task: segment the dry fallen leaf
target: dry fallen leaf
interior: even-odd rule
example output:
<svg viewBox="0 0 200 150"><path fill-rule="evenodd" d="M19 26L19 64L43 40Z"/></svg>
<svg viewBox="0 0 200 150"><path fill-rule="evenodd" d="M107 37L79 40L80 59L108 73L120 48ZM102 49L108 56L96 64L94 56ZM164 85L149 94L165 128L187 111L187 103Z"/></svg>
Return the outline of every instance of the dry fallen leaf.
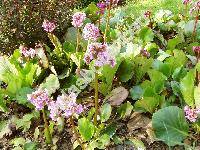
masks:
<svg viewBox="0 0 200 150"><path fill-rule="evenodd" d="M108 104L109 103L113 106L117 106L121 104L128 96L129 93L128 90L123 87L118 87L114 89L111 91L111 93L104 99L108 100Z"/></svg>
<svg viewBox="0 0 200 150"><path fill-rule="evenodd" d="M129 131L131 132L137 129L142 128L146 128L148 124L149 124L151 120L149 118L142 114L137 112L134 112L131 117L131 118L128 122L127 126Z"/></svg>

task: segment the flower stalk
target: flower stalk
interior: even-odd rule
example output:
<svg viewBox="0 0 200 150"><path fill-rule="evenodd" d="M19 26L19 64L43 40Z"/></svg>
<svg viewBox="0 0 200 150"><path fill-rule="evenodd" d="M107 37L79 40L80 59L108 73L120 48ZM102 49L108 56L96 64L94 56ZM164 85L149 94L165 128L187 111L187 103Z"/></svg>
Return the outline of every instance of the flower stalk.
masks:
<svg viewBox="0 0 200 150"><path fill-rule="evenodd" d="M106 43L106 37L109 27L110 20L111 12L111 4L112 6L111 2L112 4L112 0L109 4L108 9L108 13L106 21L106 26L104 34L104 43Z"/></svg>
<svg viewBox="0 0 200 150"><path fill-rule="evenodd" d="M80 51L79 50L80 37L80 32L78 27L77 29L77 41L76 52Z"/></svg>
<svg viewBox="0 0 200 150"><path fill-rule="evenodd" d="M95 108L94 121L94 125L97 126L97 122L98 110L98 74L99 73L95 72L95 99L94 104L95 102Z"/></svg>
<svg viewBox="0 0 200 150"><path fill-rule="evenodd" d="M42 109L43 117L44 122L45 124L44 123L45 129L45 133L46 143L48 144L52 144L52 139L51 135L48 124L46 117L46 115L44 109Z"/></svg>
<svg viewBox="0 0 200 150"><path fill-rule="evenodd" d="M199 11L198 9L197 14L195 18L195 22L193 32L193 41L195 41L196 37L196 31L199 18Z"/></svg>
<svg viewBox="0 0 200 150"><path fill-rule="evenodd" d="M81 146L82 150L85 150L85 148L80 139L79 138L77 131L75 127L73 116L71 116L70 119L70 123L72 126L73 131L80 146Z"/></svg>

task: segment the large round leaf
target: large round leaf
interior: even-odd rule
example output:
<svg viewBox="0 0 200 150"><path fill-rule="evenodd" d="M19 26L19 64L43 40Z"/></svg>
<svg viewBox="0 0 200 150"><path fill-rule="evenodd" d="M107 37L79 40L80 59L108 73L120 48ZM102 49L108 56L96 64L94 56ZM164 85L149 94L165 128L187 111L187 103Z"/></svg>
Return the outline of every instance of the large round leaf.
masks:
<svg viewBox="0 0 200 150"><path fill-rule="evenodd" d="M171 106L161 109L155 113L154 114L152 119L152 123L155 133L156 137L160 140L161 140L170 146L173 146L179 144L185 139L188 134L188 129L189 129L188 125L184 116L184 112L179 108L175 106Z"/></svg>

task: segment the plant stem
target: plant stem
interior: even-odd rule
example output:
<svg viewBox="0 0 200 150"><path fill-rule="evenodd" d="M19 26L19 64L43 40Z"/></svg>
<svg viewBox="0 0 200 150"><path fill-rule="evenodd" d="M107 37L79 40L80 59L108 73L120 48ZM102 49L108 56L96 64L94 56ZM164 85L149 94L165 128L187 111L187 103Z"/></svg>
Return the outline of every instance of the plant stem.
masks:
<svg viewBox="0 0 200 150"><path fill-rule="evenodd" d="M43 121L44 119L46 133L45 134L46 142L47 144L51 144L52 143L52 139L49 128L48 123L46 117L46 115L44 109L42 109L43 117Z"/></svg>
<svg viewBox="0 0 200 150"><path fill-rule="evenodd" d="M100 30L101 22L101 13L99 13L99 20L98 25Z"/></svg>
<svg viewBox="0 0 200 150"><path fill-rule="evenodd" d="M78 52L79 48L80 39L79 32L79 28L77 28L77 41L76 52Z"/></svg>
<svg viewBox="0 0 200 150"><path fill-rule="evenodd" d="M199 84L200 78L199 73L196 69L196 81L197 87ZM200 53L199 52L195 53L197 54L196 58L197 56L197 63L199 63L200 55Z"/></svg>
<svg viewBox="0 0 200 150"><path fill-rule="evenodd" d="M185 4L185 14L184 19L187 20L188 12L188 6L189 5Z"/></svg>
<svg viewBox="0 0 200 150"><path fill-rule="evenodd" d="M111 9L111 1L110 1L108 9L108 13L106 22L106 26L104 34L104 43L106 43L106 37L109 25L110 21Z"/></svg>
<svg viewBox="0 0 200 150"><path fill-rule="evenodd" d="M85 150L84 146L80 140L78 136L77 130L76 130L74 122L73 116L70 117L70 122L72 126L73 131L80 146L81 146L82 150Z"/></svg>
<svg viewBox="0 0 200 150"><path fill-rule="evenodd" d="M198 10L197 15L195 18L195 22L193 32L193 42L195 40L196 34L196 30L199 17L198 18L199 12Z"/></svg>
<svg viewBox="0 0 200 150"><path fill-rule="evenodd" d="M94 125L97 126L97 122L98 108L98 74L99 73L95 72L95 99L94 104L95 102L95 108L94 121Z"/></svg>

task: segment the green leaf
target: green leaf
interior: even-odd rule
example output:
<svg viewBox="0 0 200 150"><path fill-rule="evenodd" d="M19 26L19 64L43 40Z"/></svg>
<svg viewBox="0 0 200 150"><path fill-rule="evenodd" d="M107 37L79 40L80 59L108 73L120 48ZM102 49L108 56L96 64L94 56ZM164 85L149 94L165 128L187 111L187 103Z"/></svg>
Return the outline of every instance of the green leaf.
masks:
<svg viewBox="0 0 200 150"><path fill-rule="evenodd" d="M171 73L170 65L162 62L158 60L155 60L153 64L153 69L155 69L159 71L165 75L167 77L168 77L172 74Z"/></svg>
<svg viewBox="0 0 200 150"><path fill-rule="evenodd" d="M144 93L144 91L141 86L133 86L130 90L130 94L133 100L141 99Z"/></svg>
<svg viewBox="0 0 200 150"><path fill-rule="evenodd" d="M178 82L174 81L171 81L171 85L173 92L176 96L181 96L180 86Z"/></svg>
<svg viewBox="0 0 200 150"><path fill-rule="evenodd" d="M146 148L143 142L140 140L136 138L129 138L128 141L125 141L125 144L130 145L134 145L134 148L138 150L142 149L140 150L146 150Z"/></svg>
<svg viewBox="0 0 200 150"><path fill-rule="evenodd" d="M112 110L112 109L110 104L107 103L103 105L100 110L101 113L100 114L101 122L106 122L110 117Z"/></svg>
<svg viewBox="0 0 200 150"><path fill-rule="evenodd" d="M189 21L185 24L184 31L186 35L190 35L194 32L193 31L195 24L195 20L191 20ZM200 21L198 21L197 26L197 27L200 26Z"/></svg>
<svg viewBox="0 0 200 150"><path fill-rule="evenodd" d="M100 149L106 149L106 146L108 146L110 142L110 138L109 135L105 134L104 134L98 138L97 141L97 146L96 147Z"/></svg>
<svg viewBox="0 0 200 150"><path fill-rule="evenodd" d="M20 79L16 76L14 77L13 75L12 81L11 79L8 83L8 85L6 89L6 90L10 96L11 95L13 98L17 92L21 89L22 85L22 80Z"/></svg>
<svg viewBox="0 0 200 150"><path fill-rule="evenodd" d="M53 74L50 74L49 77L46 78L45 82L40 85L40 88L45 89L49 90L48 91L49 96L50 95L54 93L55 93L55 92L60 86L60 84L57 76Z"/></svg>
<svg viewBox="0 0 200 150"><path fill-rule="evenodd" d="M186 62L187 62L187 58L185 54L182 50L174 50L173 52L173 56L172 56L168 58L166 58L165 63L169 65L171 69L171 72L174 72L175 69L179 67L185 66Z"/></svg>
<svg viewBox="0 0 200 150"><path fill-rule="evenodd" d="M169 39L167 46L167 49L174 50L176 46L182 42L182 41L179 37L175 37L177 38Z"/></svg>
<svg viewBox="0 0 200 150"><path fill-rule="evenodd" d="M34 142L28 142L30 143L26 143L24 146L24 150L37 150L37 144Z"/></svg>
<svg viewBox="0 0 200 150"><path fill-rule="evenodd" d="M199 84L196 88L195 86L194 92L195 106L199 108L200 108L200 86Z"/></svg>
<svg viewBox="0 0 200 150"><path fill-rule="evenodd" d="M76 28L72 27L71 27L67 29L67 32L65 36L65 41L67 41L73 44L74 43L76 43L76 38L77 32Z"/></svg>
<svg viewBox="0 0 200 150"><path fill-rule="evenodd" d="M89 110L87 118L89 120L91 120L93 116L95 113L95 108L93 107Z"/></svg>
<svg viewBox="0 0 200 150"><path fill-rule="evenodd" d="M48 33L48 36L52 43L53 43L54 47L55 47L54 52L57 56L60 56L62 52L62 45L59 40L54 34L50 33Z"/></svg>
<svg viewBox="0 0 200 150"><path fill-rule="evenodd" d="M93 125L91 121L86 118L82 118L78 120L78 128L79 132L84 140L87 141L89 141L92 137L94 133L95 126Z"/></svg>
<svg viewBox="0 0 200 150"><path fill-rule="evenodd" d="M120 64L118 72L119 72L119 75L118 75L120 79L122 82L126 82L132 78L134 72L133 68L134 66L134 62L130 59L128 58L126 59Z"/></svg>
<svg viewBox="0 0 200 150"><path fill-rule="evenodd" d="M18 76L18 72L14 65L10 63L9 59L6 57L2 57L1 55L0 60L0 81L3 81L7 83L13 78L13 75Z"/></svg>
<svg viewBox="0 0 200 150"><path fill-rule="evenodd" d="M99 91L104 95L105 95L110 92L110 91L112 87L113 80L120 64L121 62L121 60L117 60L117 63L113 69L110 65L107 65L103 66L102 75L102 77L100 78L102 81L100 85L99 83Z"/></svg>
<svg viewBox="0 0 200 150"><path fill-rule="evenodd" d="M133 107L129 101L127 101L127 103L122 104L117 110L117 111L120 116L120 118L124 118L130 115L133 109Z"/></svg>
<svg viewBox="0 0 200 150"><path fill-rule="evenodd" d="M23 132L28 131L29 127L30 129L31 123L32 118L37 117L32 113L30 114L28 114L24 115L22 119L16 119L15 121L16 127L17 129L22 128L23 130Z"/></svg>
<svg viewBox="0 0 200 150"><path fill-rule="evenodd" d="M151 81L155 83L158 81L163 81L167 79L167 77L160 72L156 70L151 69L151 70L148 71L149 76Z"/></svg>
<svg viewBox="0 0 200 150"><path fill-rule="evenodd" d="M190 70L185 77L181 80L180 84L180 88L184 99L186 103L190 106L194 106L194 86L195 74L195 70Z"/></svg>
<svg viewBox="0 0 200 150"><path fill-rule="evenodd" d="M24 145L26 141L23 137L18 137L20 138L15 138L11 141L11 145L12 143L14 147L23 146Z"/></svg>
<svg viewBox="0 0 200 150"><path fill-rule="evenodd" d="M2 92L0 88L0 111L4 112L8 112L8 106L7 108L6 103L4 99L3 90Z"/></svg>
<svg viewBox="0 0 200 150"><path fill-rule="evenodd" d="M36 127L34 133L34 139L37 140L40 134L40 131L38 127Z"/></svg>
<svg viewBox="0 0 200 150"><path fill-rule="evenodd" d="M117 127L116 123L112 123L108 125L102 130L101 134L106 134L110 136L111 139L115 134L116 133Z"/></svg>
<svg viewBox="0 0 200 150"><path fill-rule="evenodd" d="M151 58L147 59L146 57L142 57L139 56L135 57L133 61L134 61L134 65L135 64L133 69L134 71L134 75L133 77L136 84L139 84L144 76L150 69L152 67L153 59Z"/></svg>
<svg viewBox="0 0 200 150"><path fill-rule="evenodd" d="M0 139L2 139L4 135L6 135L10 133L11 133L10 126L9 128L10 121L8 120L3 120L5 121L0 121Z"/></svg>
<svg viewBox="0 0 200 150"><path fill-rule="evenodd" d="M37 49L36 47L37 55L40 59L42 63L42 65L44 68L48 68L49 66L49 62L47 57L45 53L45 49L42 47L38 47ZM48 49L47 45L46 48L47 49Z"/></svg>
<svg viewBox="0 0 200 150"><path fill-rule="evenodd" d="M76 47L73 43L66 41L65 41L63 45L63 49L66 54L68 54L70 52L74 53L76 51Z"/></svg>
<svg viewBox="0 0 200 150"><path fill-rule="evenodd" d="M153 41L154 35L153 31L148 27L144 27L140 30L139 35L139 36L144 43L146 42L150 42Z"/></svg>
<svg viewBox="0 0 200 150"><path fill-rule="evenodd" d="M16 94L16 99L19 104L26 104L28 102L27 99L27 94L31 94L33 91L34 90L28 87L24 87L20 89Z"/></svg>
<svg viewBox="0 0 200 150"><path fill-rule="evenodd" d="M171 56L172 55L170 55L163 51L159 51L158 54L160 56L156 59L162 62L163 61L167 58Z"/></svg>
<svg viewBox="0 0 200 150"><path fill-rule="evenodd" d="M178 67L178 69L177 67L173 73L172 78L177 81L181 81L179 80L186 76L187 72L187 70L183 67Z"/></svg>
<svg viewBox="0 0 200 150"><path fill-rule="evenodd" d="M185 118L183 110L175 106L171 106L161 109L155 113L153 114L152 123L153 128L156 136L159 140L161 140L170 146L174 146L181 143L188 135L188 130L189 128Z"/></svg>
<svg viewBox="0 0 200 150"><path fill-rule="evenodd" d="M148 112L153 113L159 104L161 100L161 97L160 96L156 96L154 97L144 97L143 99L136 101L136 103L134 105L134 109L139 110L137 111Z"/></svg>

